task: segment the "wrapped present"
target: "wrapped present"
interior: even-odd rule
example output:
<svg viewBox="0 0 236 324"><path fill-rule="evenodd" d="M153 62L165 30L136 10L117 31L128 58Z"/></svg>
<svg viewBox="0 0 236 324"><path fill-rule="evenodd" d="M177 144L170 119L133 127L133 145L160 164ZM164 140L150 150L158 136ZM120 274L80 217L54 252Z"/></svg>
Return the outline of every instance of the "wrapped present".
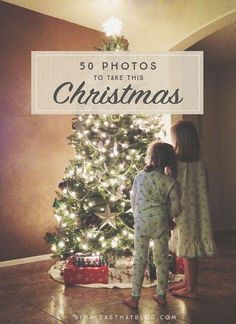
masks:
<svg viewBox="0 0 236 324"><path fill-rule="evenodd" d="M124 284L127 283L131 283L133 278L133 268L129 268L123 269L119 268L109 268L109 282L116 283L120 283ZM144 275L144 284L150 284L150 278L149 271L150 270L146 269Z"/></svg>
<svg viewBox="0 0 236 324"><path fill-rule="evenodd" d="M120 269L131 269L133 266L134 258L133 256L127 257L123 257L125 256L118 258L116 258L114 265L115 268Z"/></svg>
<svg viewBox="0 0 236 324"><path fill-rule="evenodd" d="M64 281L66 285L84 284L99 283L107 284L108 282L108 267L109 266L105 265L98 267L79 267L74 264L70 262L68 262L65 266L63 273Z"/></svg>
<svg viewBox="0 0 236 324"><path fill-rule="evenodd" d="M69 263L79 267L101 267L105 265L107 265L103 256L97 253L76 253L76 254L69 258L68 261Z"/></svg>
<svg viewBox="0 0 236 324"><path fill-rule="evenodd" d="M176 255L175 260L175 266L176 270L175 273L178 274L184 274L184 267L183 258L181 257L177 257Z"/></svg>

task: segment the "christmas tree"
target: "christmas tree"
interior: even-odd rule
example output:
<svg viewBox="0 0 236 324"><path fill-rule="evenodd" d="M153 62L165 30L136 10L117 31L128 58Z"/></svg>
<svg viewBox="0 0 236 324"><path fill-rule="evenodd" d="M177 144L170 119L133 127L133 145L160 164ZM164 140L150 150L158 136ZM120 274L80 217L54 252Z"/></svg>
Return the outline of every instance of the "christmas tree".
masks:
<svg viewBox="0 0 236 324"><path fill-rule="evenodd" d="M56 219L58 223L57 233L47 233L46 238L56 256L64 257L71 253L84 251L101 251L105 252L114 249L118 255L128 251L133 252L133 216L130 204L130 194L133 180L138 170L143 168L147 145L152 141L164 135L163 127L160 116L112 115L79 115L73 119L72 127L74 131L69 138L69 144L75 148L75 156L66 169L64 178L59 184L59 190L54 203Z"/></svg>
<svg viewBox="0 0 236 324"><path fill-rule="evenodd" d="M74 117L72 123L73 133L69 138L69 144L75 148L75 158L68 163L63 180L59 184L59 190L54 203L55 211L55 217L58 223L56 233L46 233L45 239L51 246L54 256L64 258L77 252L94 252L111 253L119 255L125 255L133 252L133 216L130 203L130 194L133 180L137 172L143 168L147 146L152 141L165 135L162 122L161 116L133 115L81 115ZM112 35L107 32L107 37L104 41L101 50L128 50L128 42L113 31Z"/></svg>

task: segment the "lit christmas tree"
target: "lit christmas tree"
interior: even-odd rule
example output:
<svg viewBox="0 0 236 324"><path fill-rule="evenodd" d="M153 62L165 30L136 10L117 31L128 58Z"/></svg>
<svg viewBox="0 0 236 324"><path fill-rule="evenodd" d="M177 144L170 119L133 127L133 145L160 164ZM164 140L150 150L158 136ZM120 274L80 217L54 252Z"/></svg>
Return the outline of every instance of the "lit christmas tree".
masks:
<svg viewBox="0 0 236 324"><path fill-rule="evenodd" d="M143 168L147 145L155 139L165 137L161 116L133 115L79 115L72 120L73 133L69 138L69 144L75 148L75 156L66 169L64 178L60 184L54 204L55 210L55 215L58 225L56 233L46 233L45 239L51 246L54 256L64 258L77 252L100 252L105 254L110 253L118 255L125 255L133 253L134 232L133 227L133 215L130 203L130 193L133 180L137 172ZM128 49L127 42L124 38L119 36L119 28L114 28L112 34L107 31L107 37L103 44L102 50L109 50Z"/></svg>
<svg viewBox="0 0 236 324"><path fill-rule="evenodd" d="M59 185L60 190L54 203L56 219L58 223L58 233L47 233L46 238L56 256L63 257L73 252L98 251L107 251L114 248L118 254L133 250L133 216L130 204L130 192L133 180L138 170L143 168L147 146L151 141L164 135L163 127L160 116L112 115L80 115L73 120L74 133L69 137L70 144L75 148L75 157L66 169L64 179Z"/></svg>

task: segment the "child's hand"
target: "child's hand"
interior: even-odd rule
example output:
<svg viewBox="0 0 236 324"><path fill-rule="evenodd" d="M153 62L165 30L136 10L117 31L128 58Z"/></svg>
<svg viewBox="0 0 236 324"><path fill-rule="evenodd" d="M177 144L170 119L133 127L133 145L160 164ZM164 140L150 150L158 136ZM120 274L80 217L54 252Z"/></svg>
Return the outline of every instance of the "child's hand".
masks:
<svg viewBox="0 0 236 324"><path fill-rule="evenodd" d="M170 167L165 167L164 172L166 175L171 176L172 176L172 171Z"/></svg>
<svg viewBox="0 0 236 324"><path fill-rule="evenodd" d="M174 230L176 226L176 223L171 219L169 219L168 223L169 227L169 230Z"/></svg>

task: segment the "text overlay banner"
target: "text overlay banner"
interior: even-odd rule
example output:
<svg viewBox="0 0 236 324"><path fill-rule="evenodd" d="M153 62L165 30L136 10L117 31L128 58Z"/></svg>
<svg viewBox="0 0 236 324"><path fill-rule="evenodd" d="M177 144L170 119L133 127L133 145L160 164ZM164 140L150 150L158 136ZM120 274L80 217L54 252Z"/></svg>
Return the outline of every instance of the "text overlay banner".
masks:
<svg viewBox="0 0 236 324"><path fill-rule="evenodd" d="M192 51L188 52L169 52L147 53L125 52L77 52L33 51L32 56L32 114L75 114L79 113L88 114L156 114L161 113L178 114L203 114L203 52Z"/></svg>

